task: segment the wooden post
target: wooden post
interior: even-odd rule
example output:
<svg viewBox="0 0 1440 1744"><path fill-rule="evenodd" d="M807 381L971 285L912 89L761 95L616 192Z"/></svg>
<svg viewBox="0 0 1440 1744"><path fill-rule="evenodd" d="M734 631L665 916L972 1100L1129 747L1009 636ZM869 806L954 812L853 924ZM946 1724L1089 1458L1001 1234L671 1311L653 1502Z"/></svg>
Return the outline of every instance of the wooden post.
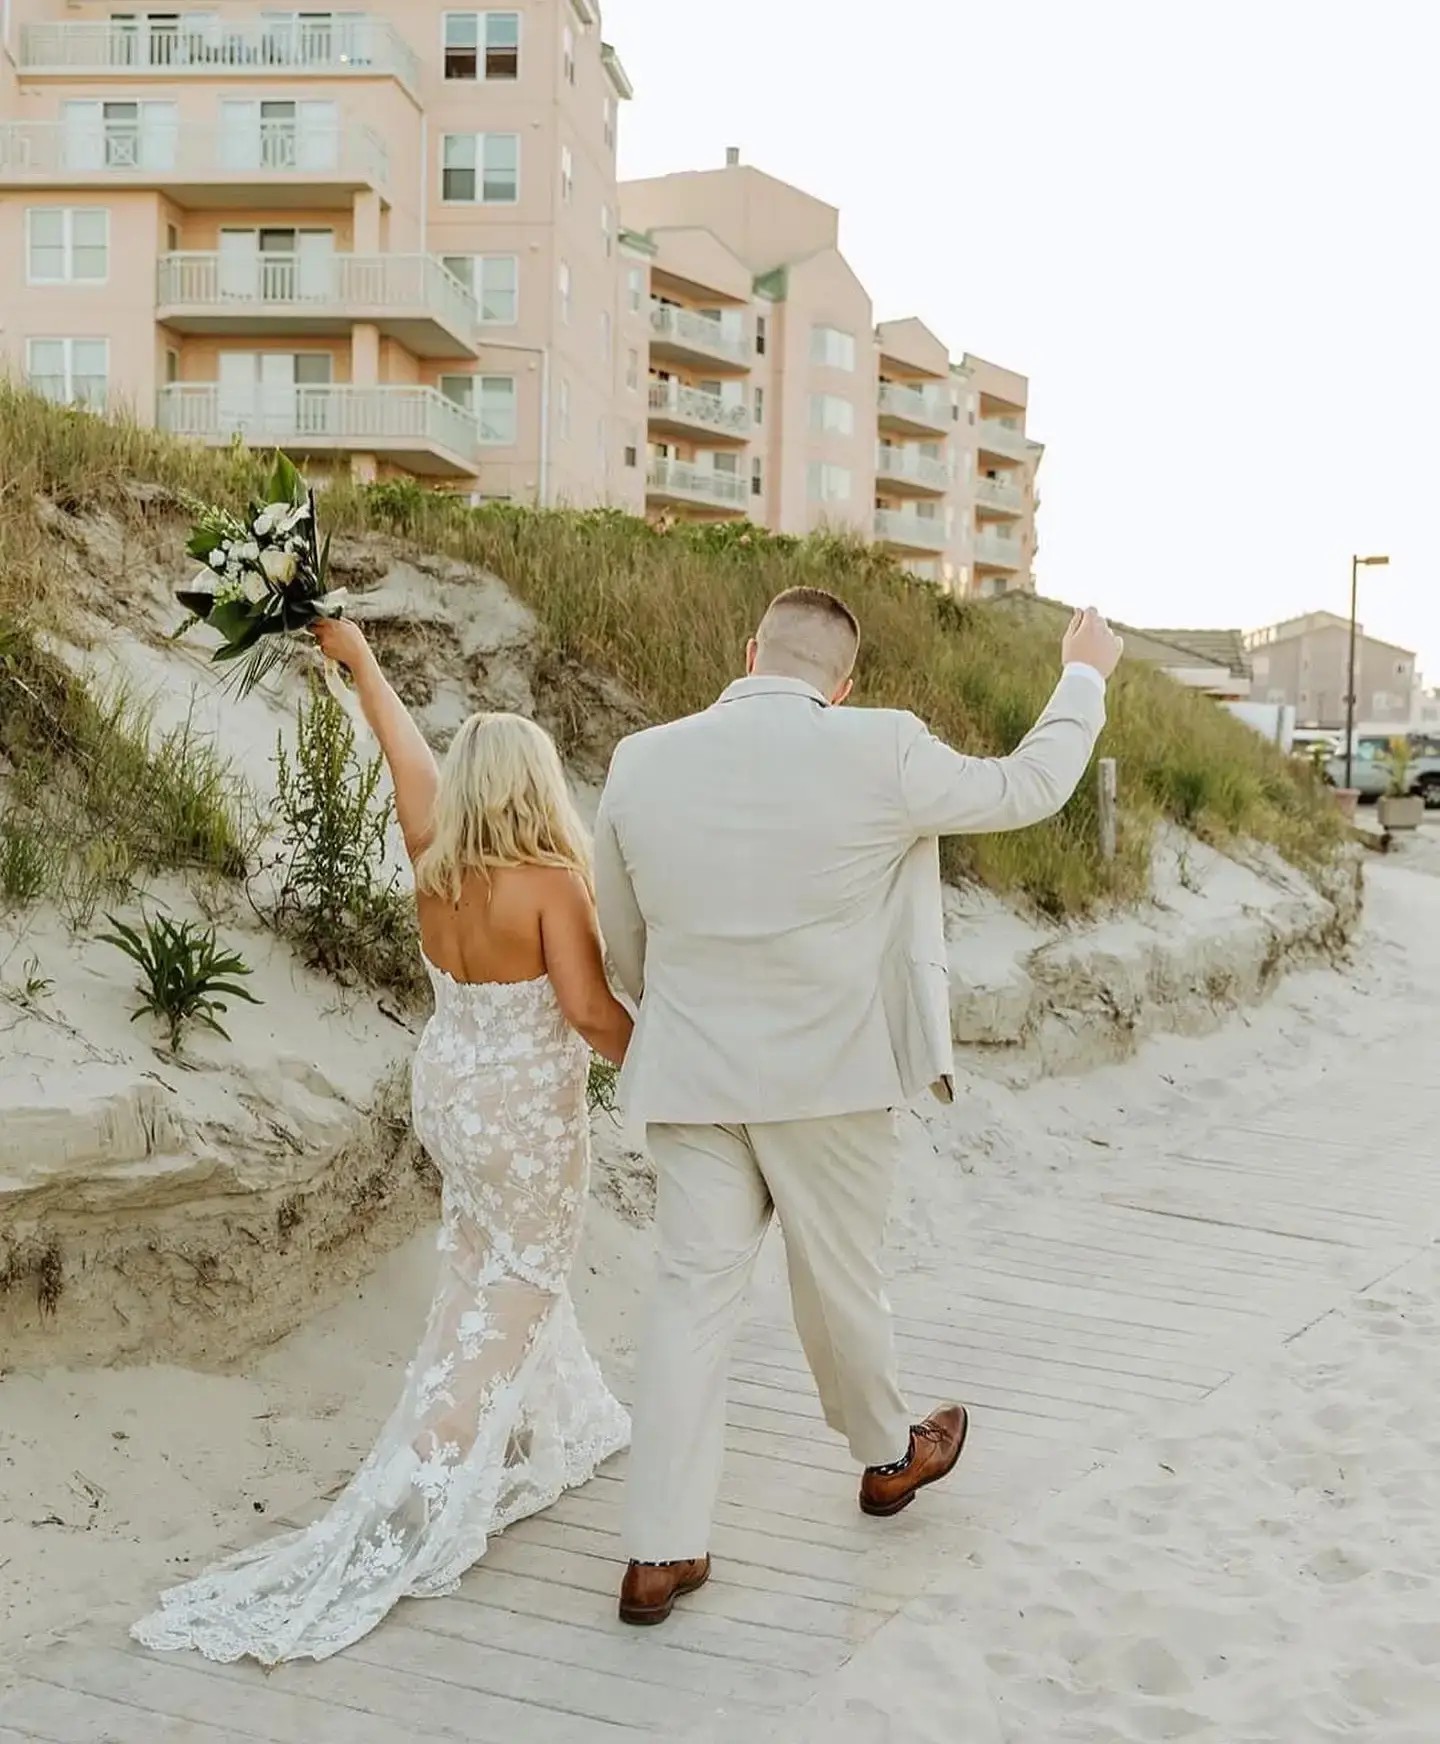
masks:
<svg viewBox="0 0 1440 1744"><path fill-rule="evenodd" d="M1103 758L1098 761L1098 801L1100 844L1102 856L1107 862L1114 860L1117 848L1117 768L1115 758Z"/></svg>

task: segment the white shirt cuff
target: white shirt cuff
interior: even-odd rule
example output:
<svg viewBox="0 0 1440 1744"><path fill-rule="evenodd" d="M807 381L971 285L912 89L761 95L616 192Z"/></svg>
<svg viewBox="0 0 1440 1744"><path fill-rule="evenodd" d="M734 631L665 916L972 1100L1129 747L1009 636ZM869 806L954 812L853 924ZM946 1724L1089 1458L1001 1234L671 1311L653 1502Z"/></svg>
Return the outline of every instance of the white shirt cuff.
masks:
<svg viewBox="0 0 1440 1744"><path fill-rule="evenodd" d="M1063 671L1063 676L1078 675L1095 684L1103 693L1106 689L1106 680L1099 670L1087 663L1079 662L1070 662L1065 664Z"/></svg>

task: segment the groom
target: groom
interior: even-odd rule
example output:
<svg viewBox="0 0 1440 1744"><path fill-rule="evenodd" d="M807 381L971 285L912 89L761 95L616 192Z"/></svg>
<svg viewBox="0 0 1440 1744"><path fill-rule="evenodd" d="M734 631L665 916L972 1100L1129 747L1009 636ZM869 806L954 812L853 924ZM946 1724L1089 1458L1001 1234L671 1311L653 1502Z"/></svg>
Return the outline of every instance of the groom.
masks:
<svg viewBox="0 0 1440 1744"><path fill-rule="evenodd" d="M863 1471L859 1501L867 1515L892 1516L956 1465L968 1430L965 1408L950 1404L916 1425L899 1388L880 1258L898 1151L893 1110L927 1087L952 1100L952 1052L937 840L941 835L1016 829L1054 815L1080 782L1104 720L1104 688L1123 646L1094 610L1076 614L1063 641L1064 674L1036 726L1010 757L973 759L938 742L911 713L845 708L859 645L858 621L836 596L798 587L772 601L747 651L747 673L702 713L632 736L616 749L596 826L596 877L601 925L619 981L640 1010L620 1085L631 1118L644 1121L658 1174L658 1279L640 1363L624 1527L628 1564L619 1605L625 1622L657 1623L709 1577L708 1535L724 1457L726 1362L755 1260L772 1214L782 1223L795 1319L828 1424L845 1438Z"/></svg>

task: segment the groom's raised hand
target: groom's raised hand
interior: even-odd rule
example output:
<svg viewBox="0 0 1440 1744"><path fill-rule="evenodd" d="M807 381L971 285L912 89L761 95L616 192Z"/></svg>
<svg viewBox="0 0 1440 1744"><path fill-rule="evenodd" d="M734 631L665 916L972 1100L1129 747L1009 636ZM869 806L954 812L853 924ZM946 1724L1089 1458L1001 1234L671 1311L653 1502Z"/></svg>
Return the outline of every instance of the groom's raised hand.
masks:
<svg viewBox="0 0 1440 1744"><path fill-rule="evenodd" d="M1081 663L1092 667L1107 679L1112 675L1123 653L1123 638L1113 632L1103 616L1094 607L1075 611L1062 643L1062 658L1066 664Z"/></svg>

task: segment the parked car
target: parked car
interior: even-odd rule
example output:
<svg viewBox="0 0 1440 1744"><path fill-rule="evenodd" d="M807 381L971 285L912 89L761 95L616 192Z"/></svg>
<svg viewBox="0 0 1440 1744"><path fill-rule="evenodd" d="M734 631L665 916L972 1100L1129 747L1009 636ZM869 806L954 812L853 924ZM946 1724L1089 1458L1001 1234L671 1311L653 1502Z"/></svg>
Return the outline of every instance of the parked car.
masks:
<svg viewBox="0 0 1440 1744"><path fill-rule="evenodd" d="M1391 739L1402 736L1408 739L1411 755L1407 776L1407 792L1423 797L1428 808L1440 808L1440 734L1429 732L1413 732L1405 735L1365 734L1357 736L1354 747L1352 784L1363 800L1377 799L1390 792L1392 783ZM1324 765L1325 778L1332 786L1344 787L1346 779L1346 765L1342 738L1341 748Z"/></svg>

